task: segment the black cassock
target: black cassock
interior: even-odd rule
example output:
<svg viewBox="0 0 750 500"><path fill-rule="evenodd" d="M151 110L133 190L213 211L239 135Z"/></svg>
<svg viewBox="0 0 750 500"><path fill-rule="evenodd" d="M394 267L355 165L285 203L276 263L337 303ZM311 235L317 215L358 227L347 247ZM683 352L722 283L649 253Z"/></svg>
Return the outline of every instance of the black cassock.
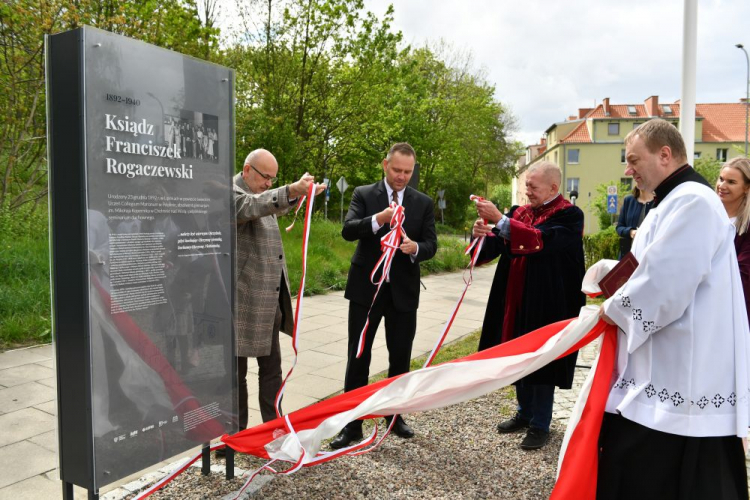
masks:
<svg viewBox="0 0 750 500"><path fill-rule="evenodd" d="M500 256L487 305L478 350L489 348L555 322L576 317L586 300L581 288L585 267L582 241L584 217L582 211L560 196L536 210L527 205L522 207L514 206L509 213L511 228L510 241L501 237L494 228L495 237L486 237L480 256L480 262L487 262ZM532 384L552 384L564 389L571 388L577 356L577 352L553 362L518 382Z"/></svg>

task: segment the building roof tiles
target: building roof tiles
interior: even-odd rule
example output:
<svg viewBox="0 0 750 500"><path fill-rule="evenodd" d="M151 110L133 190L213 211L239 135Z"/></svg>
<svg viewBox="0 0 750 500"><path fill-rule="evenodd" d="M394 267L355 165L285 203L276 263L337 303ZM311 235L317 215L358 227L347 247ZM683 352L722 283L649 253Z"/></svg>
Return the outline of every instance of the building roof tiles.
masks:
<svg viewBox="0 0 750 500"><path fill-rule="evenodd" d="M697 139L703 142L743 142L745 137L745 103L740 102L736 103L709 103L696 105L696 117L703 120L703 137ZM592 141L587 124L587 119L647 119L651 118L646 111L646 106L642 104L609 105L610 115L605 116L603 104L599 104L585 115L583 121L568 134L558 142L563 143L591 143ZM659 104L660 118L680 118L681 105L679 101L674 103ZM635 108L636 114L631 114L629 107ZM673 113L666 113L665 106L669 107Z"/></svg>

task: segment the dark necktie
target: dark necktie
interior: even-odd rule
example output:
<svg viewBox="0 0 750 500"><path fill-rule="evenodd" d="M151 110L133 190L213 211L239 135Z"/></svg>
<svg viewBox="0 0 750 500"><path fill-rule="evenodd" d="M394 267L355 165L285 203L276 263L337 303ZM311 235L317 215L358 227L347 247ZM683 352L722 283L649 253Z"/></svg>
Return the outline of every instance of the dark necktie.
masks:
<svg viewBox="0 0 750 500"><path fill-rule="evenodd" d="M394 190L392 192L392 201L399 205L398 193Z"/></svg>

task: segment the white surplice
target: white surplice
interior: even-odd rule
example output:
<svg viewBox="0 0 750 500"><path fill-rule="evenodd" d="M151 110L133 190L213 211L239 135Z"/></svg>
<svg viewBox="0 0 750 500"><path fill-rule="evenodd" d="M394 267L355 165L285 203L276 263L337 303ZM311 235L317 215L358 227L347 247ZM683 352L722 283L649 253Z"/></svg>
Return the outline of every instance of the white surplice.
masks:
<svg viewBox="0 0 750 500"><path fill-rule="evenodd" d="M620 412L625 418L657 431L692 437L747 435L750 411L748 406L750 345L747 314L734 245L735 228L730 222L718 197L710 188L695 182L685 182L674 188L647 216L637 231L631 250L640 264L627 283L604 303L604 311L619 327L617 361L606 409L610 413Z"/></svg>

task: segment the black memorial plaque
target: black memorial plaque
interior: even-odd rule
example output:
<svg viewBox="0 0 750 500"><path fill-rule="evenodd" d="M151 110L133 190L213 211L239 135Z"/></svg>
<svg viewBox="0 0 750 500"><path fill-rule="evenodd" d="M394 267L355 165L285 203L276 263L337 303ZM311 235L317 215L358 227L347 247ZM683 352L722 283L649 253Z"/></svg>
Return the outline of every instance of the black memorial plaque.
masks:
<svg viewBox="0 0 750 500"><path fill-rule="evenodd" d="M237 431L235 343L232 319L234 296L234 216L231 187L234 152L233 70L117 35L87 27L47 38L48 114L53 282L53 323L58 379L61 480L94 490L222 435Z"/></svg>

